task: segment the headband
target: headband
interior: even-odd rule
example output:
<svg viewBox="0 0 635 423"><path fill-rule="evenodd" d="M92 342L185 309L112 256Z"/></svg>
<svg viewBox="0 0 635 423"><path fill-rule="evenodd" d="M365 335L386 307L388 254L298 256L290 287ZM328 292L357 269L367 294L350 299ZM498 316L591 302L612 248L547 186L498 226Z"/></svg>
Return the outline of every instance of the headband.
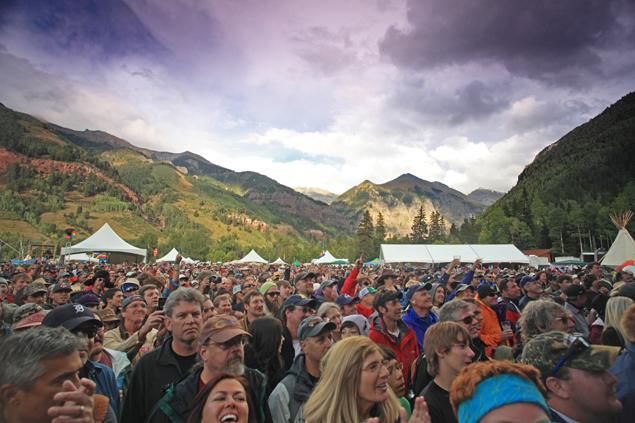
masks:
<svg viewBox="0 0 635 423"><path fill-rule="evenodd" d="M458 417L459 423L476 423L489 412L505 405L516 403L533 403L543 408L549 417L551 416L547 405L540 391L532 381L515 375L502 374L498 376L487 379L478 384L476 391L470 399L458 405Z"/></svg>

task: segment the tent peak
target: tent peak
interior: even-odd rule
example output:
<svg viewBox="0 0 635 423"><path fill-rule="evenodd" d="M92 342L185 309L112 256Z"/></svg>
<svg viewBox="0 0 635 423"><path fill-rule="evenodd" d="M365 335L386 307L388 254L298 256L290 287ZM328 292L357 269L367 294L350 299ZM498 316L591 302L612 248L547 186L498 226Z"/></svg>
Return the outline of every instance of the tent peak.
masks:
<svg viewBox="0 0 635 423"><path fill-rule="evenodd" d="M633 212L630 210L626 210L628 211L624 212L620 210L619 213L617 212L609 214L610 217L613 222L617 227L619 230L624 229L633 215Z"/></svg>

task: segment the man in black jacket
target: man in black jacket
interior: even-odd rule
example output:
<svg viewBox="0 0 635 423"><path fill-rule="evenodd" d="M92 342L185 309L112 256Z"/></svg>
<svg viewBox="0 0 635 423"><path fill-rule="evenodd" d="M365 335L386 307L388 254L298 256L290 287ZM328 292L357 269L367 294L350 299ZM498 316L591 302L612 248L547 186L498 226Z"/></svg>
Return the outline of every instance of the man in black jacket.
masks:
<svg viewBox="0 0 635 423"><path fill-rule="evenodd" d="M191 412L191 404L201 388L221 372L229 372L236 375L245 377L250 384L250 394L255 410L257 423L273 423L265 395L267 382L267 377L256 370L251 369L244 366L244 336L251 336L241 329L239 322L234 317L226 315L220 315L209 318L201 330L198 341L198 352L203 362L203 366L196 366L187 374L183 376L168 389L163 397L155 406L146 422L153 423L182 423L187 421Z"/></svg>
<svg viewBox="0 0 635 423"><path fill-rule="evenodd" d="M193 288L180 288L172 293L168 298L164 307L166 326L173 334L161 346L145 354L136 364L124 399L121 418L121 423L131 423L144 422L157 402L162 398L165 389L187 372L196 364L196 359L199 335L202 324L202 318L204 298L200 292Z"/></svg>

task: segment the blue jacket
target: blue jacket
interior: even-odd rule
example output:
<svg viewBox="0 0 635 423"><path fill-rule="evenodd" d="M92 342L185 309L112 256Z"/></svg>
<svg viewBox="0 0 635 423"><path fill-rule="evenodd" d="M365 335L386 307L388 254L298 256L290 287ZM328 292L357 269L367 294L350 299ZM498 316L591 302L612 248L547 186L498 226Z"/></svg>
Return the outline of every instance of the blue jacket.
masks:
<svg viewBox="0 0 635 423"><path fill-rule="evenodd" d="M415 333L417 340L418 346L420 351L423 351L423 344L425 333L430 326L434 324L438 323L439 319L434 313L430 311L428 315L429 323L417 315L415 311L411 308L406 311L406 312L402 318L402 321L408 325Z"/></svg>
<svg viewBox="0 0 635 423"><path fill-rule="evenodd" d="M621 354L616 360L614 364L607 370L619 380L615 387L617 391L617 396L620 401L626 397L629 393L633 393L635 390L635 344L631 342L626 347L626 351Z"/></svg>
<svg viewBox="0 0 635 423"><path fill-rule="evenodd" d="M108 397L109 403L115 414L119 417L121 402L119 391L118 384L113 371L105 365L88 360L84 366L88 379L92 380L96 385L95 394L102 395Z"/></svg>

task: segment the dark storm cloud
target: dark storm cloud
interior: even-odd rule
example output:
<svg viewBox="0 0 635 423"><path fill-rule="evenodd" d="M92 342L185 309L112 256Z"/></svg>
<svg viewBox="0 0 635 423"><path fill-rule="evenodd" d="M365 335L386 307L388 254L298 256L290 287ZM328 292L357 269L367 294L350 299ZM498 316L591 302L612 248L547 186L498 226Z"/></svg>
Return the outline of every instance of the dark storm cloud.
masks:
<svg viewBox="0 0 635 423"><path fill-rule="evenodd" d="M168 50L156 40L128 6L122 0L77 0L11 0L2 2L0 9L0 31L5 33L16 31L19 37L29 37L29 41L44 51L65 56L86 56L87 59L102 60L129 54L158 56L167 54Z"/></svg>
<svg viewBox="0 0 635 423"><path fill-rule="evenodd" d="M400 109L404 111L409 111L417 115L417 120L422 120L429 124L444 126L454 126L470 121L480 121L509 108L510 104L509 96L505 87L474 80L456 88L451 92L443 92L431 87L426 86L422 79L415 78L402 83L391 98L391 108Z"/></svg>
<svg viewBox="0 0 635 423"><path fill-rule="evenodd" d="M565 86L578 86L584 82L587 76L602 77L612 64L601 53L631 51L635 44L634 30L635 14L632 0L535 0L525 1L491 0L410 0L408 16L410 27L407 31L391 26L380 43L380 52L399 66L419 70L473 62L485 64L501 64L512 74Z"/></svg>

